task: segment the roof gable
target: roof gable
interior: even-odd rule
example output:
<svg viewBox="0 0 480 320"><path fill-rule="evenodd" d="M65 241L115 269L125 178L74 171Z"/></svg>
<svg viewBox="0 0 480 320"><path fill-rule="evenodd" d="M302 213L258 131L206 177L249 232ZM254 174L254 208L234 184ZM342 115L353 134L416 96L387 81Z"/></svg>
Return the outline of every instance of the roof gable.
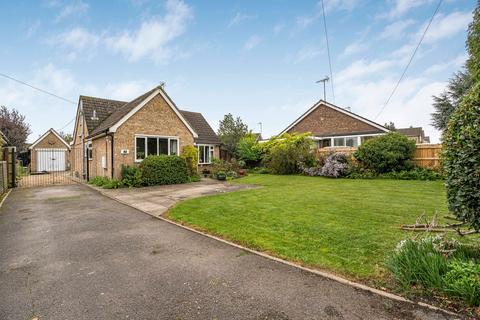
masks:
<svg viewBox="0 0 480 320"><path fill-rule="evenodd" d="M31 150L51 133L57 137L68 149L70 149L70 145L52 128L51 128L47 131L35 141L35 142L30 145L29 149Z"/></svg>
<svg viewBox="0 0 480 320"><path fill-rule="evenodd" d="M384 132L389 132L389 130L379 124L369 120L354 113L327 102L323 100L320 100L285 129L280 133L280 135L287 132L292 129L314 113L320 108L327 108L339 113L343 115L354 119L366 125L374 130ZM332 129L332 135L336 133ZM356 133L352 129L352 134ZM311 129L306 131L312 131Z"/></svg>

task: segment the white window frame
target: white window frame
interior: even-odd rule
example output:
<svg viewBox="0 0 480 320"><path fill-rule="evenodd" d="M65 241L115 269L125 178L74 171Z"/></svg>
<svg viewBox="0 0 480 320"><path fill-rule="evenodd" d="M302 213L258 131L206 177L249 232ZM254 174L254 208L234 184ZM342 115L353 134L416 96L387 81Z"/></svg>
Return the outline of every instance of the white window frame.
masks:
<svg viewBox="0 0 480 320"><path fill-rule="evenodd" d="M377 134L373 134L353 135L341 136L321 137L313 137L314 140L318 140L331 139L331 146L326 148L351 148L347 146L346 145L340 146L335 146L334 143L334 139L338 138L342 138L344 139L344 143L346 144L346 139L349 138L357 138L357 147L361 145L361 138L364 137L373 137L383 135L386 133L378 133Z"/></svg>
<svg viewBox="0 0 480 320"><path fill-rule="evenodd" d="M145 159L138 159L137 156L137 138L144 138L145 142L145 157L149 156L148 155L147 151L148 149L147 138L156 138L157 140L157 155L159 155L159 146L158 139L167 139L168 156L172 154L170 148L171 144L170 140L176 140L177 142L177 154L175 155L179 155L180 145L180 141L179 137L175 136L150 135L142 134L135 134L134 141L134 146L135 162L138 163L142 162Z"/></svg>
<svg viewBox="0 0 480 320"><path fill-rule="evenodd" d="M198 164L211 164L214 157L214 151L215 145L209 144L199 144L197 145L198 155ZM205 162L200 162L200 147L208 147L209 149L208 153L209 157L209 161Z"/></svg>
<svg viewBox="0 0 480 320"><path fill-rule="evenodd" d="M92 141L90 140L91 141L87 141L85 145L85 158L87 158L87 160L92 160L93 158L93 154Z"/></svg>

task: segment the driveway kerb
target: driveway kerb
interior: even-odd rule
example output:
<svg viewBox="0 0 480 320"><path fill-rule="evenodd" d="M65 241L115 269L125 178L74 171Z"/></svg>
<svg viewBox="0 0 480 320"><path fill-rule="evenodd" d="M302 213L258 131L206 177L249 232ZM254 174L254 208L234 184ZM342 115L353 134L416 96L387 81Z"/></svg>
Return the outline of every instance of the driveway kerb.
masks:
<svg viewBox="0 0 480 320"><path fill-rule="evenodd" d="M155 215L132 205L109 194L100 189L88 184L83 184L90 188L111 199L155 218L184 229L221 242L240 249L273 261L274 261L326 278L361 290L370 292L396 301L408 303L433 310L442 312L452 316L456 316L460 318L459 314L422 302L416 302L394 294L343 278L330 273L305 267L267 254L238 244L215 236L193 228L176 222L166 218L161 215Z"/></svg>

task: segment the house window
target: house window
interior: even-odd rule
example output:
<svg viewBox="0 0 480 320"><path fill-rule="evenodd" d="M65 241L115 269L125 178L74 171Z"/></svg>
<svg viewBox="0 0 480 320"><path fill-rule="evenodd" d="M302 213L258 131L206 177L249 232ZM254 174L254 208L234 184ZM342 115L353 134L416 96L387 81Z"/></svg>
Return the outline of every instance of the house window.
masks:
<svg viewBox="0 0 480 320"><path fill-rule="evenodd" d="M198 146L199 154L199 164L209 164L211 163L214 156L214 146L212 145L200 145Z"/></svg>
<svg viewBox="0 0 480 320"><path fill-rule="evenodd" d="M139 162L143 160L146 156L153 155L174 155L178 154L178 138L163 137L157 136L136 136L135 141L135 161Z"/></svg>
<svg viewBox="0 0 480 320"><path fill-rule="evenodd" d="M86 156L88 160L92 160L92 142L90 141L91 142L87 142L86 147L86 152L85 156Z"/></svg>
<svg viewBox="0 0 480 320"><path fill-rule="evenodd" d="M357 147L358 145L358 137L347 137L346 139L345 137L345 142L346 146L351 147Z"/></svg>
<svg viewBox="0 0 480 320"><path fill-rule="evenodd" d="M334 138L334 146L337 147L344 147L345 145L345 138L341 137L342 138Z"/></svg>

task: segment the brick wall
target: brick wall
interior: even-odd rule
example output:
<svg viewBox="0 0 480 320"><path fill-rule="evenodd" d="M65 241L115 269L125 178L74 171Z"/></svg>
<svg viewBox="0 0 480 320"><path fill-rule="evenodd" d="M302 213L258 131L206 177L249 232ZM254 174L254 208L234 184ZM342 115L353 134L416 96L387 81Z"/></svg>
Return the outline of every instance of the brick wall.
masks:
<svg viewBox="0 0 480 320"><path fill-rule="evenodd" d="M320 105L313 111L288 131L288 133L299 133L310 132L316 136L348 135L353 133L357 134L362 133L381 133L384 132L364 122L338 111L324 105Z"/></svg>
<svg viewBox="0 0 480 320"><path fill-rule="evenodd" d="M135 165L135 134L155 135L164 136L174 136L179 138L179 151L184 146L194 144L194 138L192 134L163 98L158 95L120 126L114 134L114 177L119 178L122 165ZM129 149L129 155L121 155L121 149Z"/></svg>

